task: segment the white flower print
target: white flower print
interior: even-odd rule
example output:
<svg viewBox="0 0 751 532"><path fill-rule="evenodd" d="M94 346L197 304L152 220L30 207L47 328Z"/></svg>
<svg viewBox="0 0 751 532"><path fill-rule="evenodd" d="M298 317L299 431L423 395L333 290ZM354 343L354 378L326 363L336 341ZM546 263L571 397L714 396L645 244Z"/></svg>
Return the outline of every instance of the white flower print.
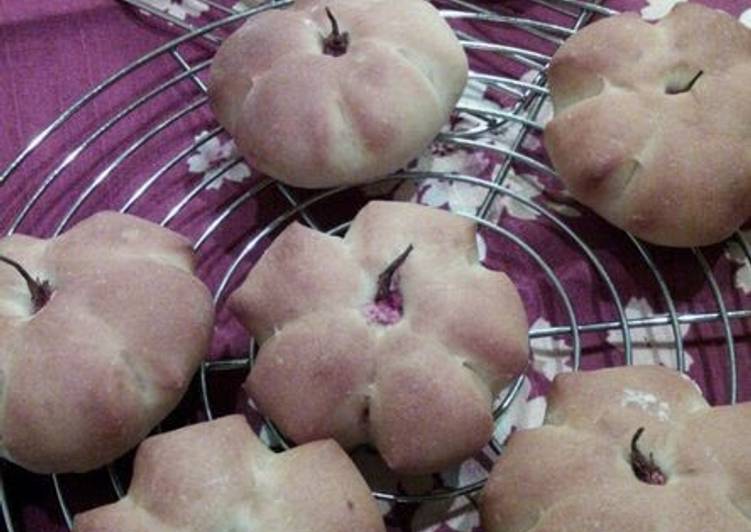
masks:
<svg viewBox="0 0 751 532"><path fill-rule="evenodd" d="M158 10L166 13L181 20L185 20L188 17L197 17L210 9L209 5L199 0L143 0L143 3L148 5Z"/></svg>
<svg viewBox="0 0 751 532"><path fill-rule="evenodd" d="M573 217L581 216L580 212L571 205L549 199L545 193L545 186L541 183L539 178L533 174L518 174L510 169L508 174L502 186L528 200L534 200L551 210L555 211L566 216ZM522 220L535 220L540 217L540 213L528 207L514 197L503 194L499 200L501 211L506 211L509 215ZM562 201L569 201L567 192L559 192Z"/></svg>
<svg viewBox="0 0 751 532"><path fill-rule="evenodd" d="M477 247L478 253L478 260L483 263L487 257L487 244L485 238L482 234L478 232L476 236Z"/></svg>
<svg viewBox="0 0 751 532"><path fill-rule="evenodd" d="M666 16L673 8L673 7L679 3L685 2L687 0L647 0L648 5L641 9L641 16L646 20L657 20Z"/></svg>
<svg viewBox="0 0 751 532"><path fill-rule="evenodd" d="M504 108L485 96L489 86L487 83L474 79L470 79L467 84L456 107L470 109L474 112L482 113L483 111L491 113L504 110ZM485 120L468 113L460 113L460 124L472 128L485 124Z"/></svg>
<svg viewBox="0 0 751 532"><path fill-rule="evenodd" d="M489 100L485 100L485 93L489 85L476 79L469 79L460 98L459 105L462 106L479 106L487 104L492 106L491 109L498 109L498 106L493 102Z"/></svg>
<svg viewBox="0 0 751 532"><path fill-rule="evenodd" d="M509 435L514 427L518 429L527 429L539 427L543 424L547 405L545 397L541 396L529 399L532 389L531 381L525 376L522 384L518 393L508 410L503 414L494 434L498 441L503 442ZM552 381L556 374L572 371L571 360L572 348L563 340L556 339L552 337L543 337L530 340L530 345L533 357L533 369ZM533 322L531 330L549 328L551 323L541 317ZM504 398L505 391L499 395Z"/></svg>
<svg viewBox="0 0 751 532"><path fill-rule="evenodd" d="M490 192L490 188L458 180L429 178L422 181L420 188L422 203L431 206L442 207L447 205L452 212L474 215L481 206ZM529 174L517 174L510 170L504 182L504 187L524 198L532 200L537 199L546 207L559 213L572 217L581 215L573 206L548 199L544 194L545 188L536 176ZM494 200L487 218L492 221L498 220L503 212L507 212L511 216L519 219L531 221L539 218L540 214L511 196L500 193ZM565 193L560 195L565 198Z"/></svg>
<svg viewBox="0 0 751 532"><path fill-rule="evenodd" d="M461 181L453 181L449 179L426 179L424 183L425 187L421 200L424 205L439 207L447 205L452 212L463 214L474 215L483 203L489 191L485 187ZM500 214L500 202L498 197L491 208L489 219L497 219Z"/></svg>
<svg viewBox="0 0 751 532"><path fill-rule="evenodd" d="M577 217L581 216L581 212L571 205L564 203L560 203L553 201L545 201L546 205L551 209L559 213L568 217ZM562 195L568 197L568 193L562 190Z"/></svg>
<svg viewBox="0 0 751 532"><path fill-rule="evenodd" d="M464 486L486 478L488 472L482 465L475 460L471 459L465 461L460 465L449 470L441 473L444 483L451 486Z"/></svg>
<svg viewBox="0 0 751 532"><path fill-rule="evenodd" d="M740 18L740 22L746 26L750 28L751 28L751 9L747 9L741 14Z"/></svg>
<svg viewBox="0 0 751 532"><path fill-rule="evenodd" d="M539 196L543 189L543 187L535 176L531 175L519 175L511 171L504 182L504 186L513 192L526 199L531 199ZM539 217L539 213L524 204L513 197L508 195L503 195L500 199L500 203L503 211L516 218L524 220L534 220Z"/></svg>
<svg viewBox="0 0 751 532"><path fill-rule="evenodd" d="M559 373L572 371L571 360L572 348L563 340L548 336L545 337L535 338L530 341L530 345L533 357L533 369L542 374L550 381ZM551 324L545 318L538 318L533 324L531 330L548 328Z"/></svg>
<svg viewBox="0 0 751 532"><path fill-rule="evenodd" d="M204 180L211 179L217 170L238 156L237 150L234 141L231 140L223 143L218 137L213 137L201 145L194 154L189 157L187 161L190 173L202 174ZM225 181L240 183L248 179L251 175L251 170L245 162L241 161L235 164L223 173L221 177L212 181L208 186L209 189L219 189ZM204 139L208 132L204 131L195 137L197 143Z"/></svg>
<svg viewBox="0 0 751 532"><path fill-rule="evenodd" d="M676 368L675 342L671 325L659 325L661 326L639 327L631 328L632 350L635 365L659 364L667 367ZM625 312L628 319L635 319L654 316L654 312L645 298L631 298L625 308ZM608 332L606 340L609 344L619 347L623 347L623 334L619 328ZM693 363L692 356L684 350L687 371ZM683 324L680 328L681 337L685 338L691 325Z"/></svg>
<svg viewBox="0 0 751 532"><path fill-rule="evenodd" d="M545 100L537 114L536 119L537 123L544 127L553 119L554 111L552 101L548 96ZM534 83L539 74L539 70L532 69L521 76L520 80L529 83Z"/></svg>
<svg viewBox="0 0 751 532"><path fill-rule="evenodd" d="M488 159L484 153L451 148L444 146L439 142L434 144L429 153L424 154L416 160L413 170L420 172L451 173L457 173L475 176L482 173L489 165Z"/></svg>
<svg viewBox="0 0 751 532"><path fill-rule="evenodd" d="M470 80L460 100L459 105L481 113L485 111L489 113L504 111L508 112L511 110L484 96L489 85L477 80ZM478 140L509 147L513 145L525 126L517 120L507 120L490 134L480 136ZM553 117L553 108L550 99L546 98L535 118L535 122L543 127ZM522 146L533 151L540 148L539 133L531 131L525 136ZM527 82L533 82L538 70L530 70L522 76L521 80ZM466 116L465 120L473 127L485 123L472 116ZM517 114L522 118L532 119L530 111L524 111Z"/></svg>
<svg viewBox="0 0 751 532"><path fill-rule="evenodd" d="M513 428L522 429L527 429L539 427L543 425L547 404L544 396L539 396L532 399L529 398L532 388L529 378L525 376L522 384L516 396L506 412L503 413L493 435L498 442L504 442L511 433ZM505 390L500 394L500 398L505 396Z"/></svg>
<svg viewBox="0 0 751 532"><path fill-rule="evenodd" d="M424 179L414 191L413 202L418 196L425 205L447 207L454 212L465 214L475 214L490 191L486 187L451 179ZM439 141L434 143L430 150L417 159L411 168L416 171L477 176L487 175L491 161L483 151L466 150ZM544 206L562 215L573 217L580 215L565 191L555 192L556 200L551 199L537 176L516 173L511 169L504 182L505 187L527 199L538 199ZM499 193L487 217L492 221L497 220L503 212L523 220L536 220L540 214L509 196ZM488 85L478 80L470 80L459 104L480 111L506 110L496 102L485 97ZM515 121L509 120L491 134L481 136L477 139L490 144L509 146L514 142L521 131L522 125ZM551 102L547 98L536 118L542 126L552 118L553 111ZM459 122L463 126L457 129L473 128L483 122L471 115L462 115ZM388 189L388 182L365 188L367 195L379 195ZM526 136L525 148L539 148L539 141L534 133ZM532 82L537 74L537 70L530 70L523 76L523 80ZM399 191L404 192L408 187L399 187ZM494 172L500 168L496 164Z"/></svg>
<svg viewBox="0 0 751 532"><path fill-rule="evenodd" d="M546 207L566 216L577 217L581 215L579 211L569 204L548 199L545 194L545 187L534 174L520 174L510 171L504 182L504 186L521 197L531 200L536 199ZM512 216L524 220L534 220L539 218L540 214L509 195L504 195L500 200L502 209ZM564 202L568 199L568 194L560 191L559 195Z"/></svg>
<svg viewBox="0 0 751 532"><path fill-rule="evenodd" d="M740 266L735 273L735 286L745 294L751 293L751 263L745 253L741 245L735 242L731 241L728 245L726 253L727 258ZM751 242L751 230L741 232L742 236L747 242Z"/></svg>

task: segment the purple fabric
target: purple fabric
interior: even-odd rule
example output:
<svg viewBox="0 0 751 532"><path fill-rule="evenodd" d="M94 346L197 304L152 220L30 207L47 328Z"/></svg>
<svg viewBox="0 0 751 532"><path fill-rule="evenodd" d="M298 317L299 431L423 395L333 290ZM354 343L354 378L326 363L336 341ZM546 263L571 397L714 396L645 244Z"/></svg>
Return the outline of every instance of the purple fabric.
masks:
<svg viewBox="0 0 751 532"><path fill-rule="evenodd" d="M0 170L10 164L29 141L83 94L126 65L182 32L119 3L106 0L60 0L53 2L0 0ZM71 223L99 210L120 207L148 177L202 134L217 126L197 84L186 79L127 116L79 155L57 178L19 226L19 232L48 237L92 179L108 171L108 177L74 213ZM631 240L569 199L558 181L516 162L508 186L559 216L594 252L612 280L630 319L667 312L659 285ZM154 87L180 72L173 58L165 54L95 98L29 156L0 188L0 229L5 232L41 183L85 138L148 87ZM619 320L608 285L576 242L545 218L525 210L521 204L503 196L493 205L493 220L537 250L556 274L571 299L579 324ZM238 253L259 230L290 207L277 188L268 186L234 212L201 248L199 273L214 292ZM532 329L570 323L561 298L541 267L510 239L483 229L487 266L506 270L522 292ZM367 199L382 194L462 211L477 206L476 187L429 179L413 188L409 183L390 190L374 187L338 195L309 211L325 228L348 220ZM233 153L229 139L221 136L172 166L129 212L159 221L212 170L227 161ZM713 404L729 403L728 346L721 323L713 322L683 327L684 346L691 362L689 370ZM31 475L5 463L3 471L10 504L20 530L65 531L49 477ZM501 435L516 427L534 425L553 372L571 370L571 335L533 341L535 364ZM678 313L716 312L717 302L697 260L690 251L647 247L672 293ZM169 225L195 240L233 200L262 181L243 164L234 169L219 186L200 193ZM460 499L436 505L400 506L385 511L390 531L425 530L439 532L480 531L471 501ZM703 251L729 310L750 308L751 269L736 248L716 246ZM458 171L486 179L503 158L487 152L468 152L438 143L416 163L419 168ZM490 451L453 475L402 482L371 472L373 485L419 494L448 482L481 478L493 463ZM81 476L64 476L61 481L73 511L86 509L114 499L104 472ZM582 369L623 364L623 348L615 331L582 334ZM674 364L670 327L633 330L636 362ZM247 336L223 309L221 300L212 358L239 356L246 351ZM748 320L732 320L739 379L739 401L751 400L751 355ZM210 383L215 415L246 408L240 386L243 375L229 374ZM467 24L461 27L479 36L551 54L554 46L524 32ZM197 108L142 146L110 172L112 158L192 101ZM471 53L473 70L527 76L530 68L482 53ZM503 3L514 13L571 27L573 19L524 0ZM164 423L164 430L198 419L198 395L194 389L179 411ZM181 46L180 53L192 66L211 57L215 45L199 41ZM229 290L239 283L269 241L266 236L229 279ZM751 18L751 1L710 0L706 4ZM644 10L644 0L615 0L605 4L614 10ZM541 146L533 137L523 143L523 152L545 161ZM508 97L487 90L478 97L501 106L510 105ZM212 10L184 20L198 26L219 16ZM647 15L671 2L651 0ZM368 454L357 458L362 464L374 461ZM260 428L258 416L249 412L256 428ZM294 191L301 198L312 196L310 192ZM496 1L482 4L496 10ZM128 458L119 465L127 472Z"/></svg>

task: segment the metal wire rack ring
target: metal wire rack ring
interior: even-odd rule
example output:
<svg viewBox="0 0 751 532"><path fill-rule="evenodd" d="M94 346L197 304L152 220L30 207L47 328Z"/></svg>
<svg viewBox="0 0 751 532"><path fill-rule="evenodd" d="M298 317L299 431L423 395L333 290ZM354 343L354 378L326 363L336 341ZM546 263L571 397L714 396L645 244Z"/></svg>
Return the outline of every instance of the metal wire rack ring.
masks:
<svg viewBox="0 0 751 532"><path fill-rule="evenodd" d="M489 181L475 176L411 171L392 176L384 180L398 183L437 179L484 188L486 197L476 213L462 213L483 228L518 248L539 268L564 309L565 323L530 330L530 339L569 336L574 370L582 363L582 335L612 330L621 331L625 364L633 363L631 331L639 327L670 326L675 342L676 367L685 372L686 362L680 327L688 323L720 322L723 326L728 353L728 384L731 403L738 398L738 376L731 321L751 317L751 309L729 310L702 250L692 250L715 299L717 311L679 314L667 283L647 247L633 237L629 238L658 285L667 313L638 319L629 319L618 288L599 257L569 225L555 213L504 185L514 163L522 163L548 176L556 173L543 161L522 152L520 147L527 135L543 129L536 118L548 93L544 73L550 53L497 42L488 42L463 30L456 31L468 53L492 53L538 72L530 82L517 77L472 71L469 79L500 90L515 100L512 106L499 110L460 104L457 110L478 120L475 127L442 135L440 140L462 149L485 150L504 157ZM144 67L170 55L179 71L167 79L144 87L115 113L83 135L71 149L59 154L51 171L39 181L32 194L13 215L6 234L18 232L36 209L41 209L51 190L72 171L75 162L133 113L150 106L170 89L187 84L199 93L175 112L146 124L146 133L111 155L105 167L98 171L55 223L54 236L64 231L97 191L113 182L118 169L154 141L207 105L206 86L199 75L210 66L210 59L190 64L179 47L199 41L215 47L222 41L218 32L269 9L285 8L293 0L276 0L239 12L210 0L204 1L219 17L199 28L169 15L140 0L124 0L129 4L159 17L186 32L114 74L76 102L30 142L0 175L0 183L5 187L25 171L41 146L67 134L66 125L93 101ZM578 250L606 288L617 315L613 321L583 323L567 290L542 250L536 249L517 234L488 219L491 206L499 196L530 209L555 228L557 235ZM209 244L216 241L220 229L245 205L272 191L290 206L252 233L233 257L214 291L215 303L220 304L241 268L263 243L296 217L313 227L338 236L347 230L349 220L325 229L309 211L350 190L346 187L321 191L301 201L294 190L267 178L256 182L221 207L195 239L194 248L199 258L205 258ZM496 12L468 0L444 0L442 14L450 21L472 21L506 27L531 34L549 46L556 47L595 15L612 15L614 11L596 3L579 0L531 0L536 4L570 20L569 26L523 17L501 6ZM188 139L185 147L173 153L150 174L138 177L140 184L117 208L121 212L132 212L149 194L154 195L167 175L197 150L223 134L221 127L209 126L201 137ZM236 157L224 163L178 197L158 223L171 227L210 187L243 161ZM251 370L254 349L246 357L203 362L198 377L200 397L206 419L214 418L209 379L219 372ZM391 503L414 503L470 495L483 487L484 479L420 495L374 490L375 497ZM498 422L512 404L521 386L521 375L496 402L494 416ZM511 124L519 128L509 146L489 143L481 137ZM72 515L60 476L52 476L62 518L71 529ZM114 496L123 497L126 490L115 466L106 468ZM12 514L3 490L0 501L7 530L13 531ZM750 264L751 258L748 245L740 234L735 237ZM503 442L493 440L489 447L499 455Z"/></svg>

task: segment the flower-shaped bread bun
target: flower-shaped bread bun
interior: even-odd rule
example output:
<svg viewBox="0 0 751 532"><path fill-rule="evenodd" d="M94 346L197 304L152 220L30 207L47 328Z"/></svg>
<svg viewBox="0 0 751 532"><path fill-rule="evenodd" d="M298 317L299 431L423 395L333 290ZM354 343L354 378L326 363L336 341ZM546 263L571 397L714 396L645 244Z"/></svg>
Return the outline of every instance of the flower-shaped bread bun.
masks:
<svg viewBox="0 0 751 532"><path fill-rule="evenodd" d="M193 253L189 242L178 234L135 217L108 212L95 215L55 239L45 240L15 234L0 241L0 452L8 459L34 472L81 472L104 465L136 445L176 406L210 344L214 315L211 294L193 273Z"/></svg>
<svg viewBox="0 0 751 532"><path fill-rule="evenodd" d="M151 437L142 443L136 456L133 479L127 496L116 503L77 515L74 532L231 532L386 532L380 513L367 485L350 459L335 442L329 440L312 443L277 455L264 446L250 429L244 417L235 415Z"/></svg>
<svg viewBox="0 0 751 532"><path fill-rule="evenodd" d="M270 10L252 17L221 46L212 65L210 88L211 104L220 122L234 138L239 149L257 169L291 185L310 188L349 183L363 183L401 168L425 149L446 122L465 85L468 73L467 59L457 38L438 12L427 0L297 0L291 8Z"/></svg>
<svg viewBox="0 0 751 532"><path fill-rule="evenodd" d="M668 532L751 531L751 403L710 408L696 386L678 372L658 366L639 366L557 375L551 390L545 424L542 428L515 432L492 472L482 499L482 522L486 532L538 532L661 531Z"/></svg>
<svg viewBox="0 0 751 532"><path fill-rule="evenodd" d="M556 116L545 129L545 144L555 167L574 196L613 224L651 243L672 246L693 246L717 243L732 234L751 214L751 31L727 14L693 3L681 3L664 19L653 25L642 20L635 14L625 14L596 22L573 36L556 52L549 69L549 80Z"/></svg>
<svg viewBox="0 0 751 532"><path fill-rule="evenodd" d="M358 214L344 239L328 236L296 224L289 226L274 242L230 300L231 308L262 346L245 386L257 406L297 444L331 436L347 449L366 443L374 445L391 468L402 473L436 472L471 456L489 441L493 429L492 402L499 390L525 369L528 357L527 324L524 308L515 287L503 273L487 270L478 262L475 223L446 211L405 203L372 201Z"/></svg>

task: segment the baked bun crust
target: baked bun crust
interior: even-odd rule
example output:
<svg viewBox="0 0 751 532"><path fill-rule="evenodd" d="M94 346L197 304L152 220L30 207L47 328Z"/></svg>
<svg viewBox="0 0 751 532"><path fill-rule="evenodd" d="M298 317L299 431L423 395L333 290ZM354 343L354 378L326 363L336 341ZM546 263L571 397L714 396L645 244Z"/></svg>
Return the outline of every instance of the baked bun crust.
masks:
<svg viewBox="0 0 751 532"><path fill-rule="evenodd" d="M656 531L704 532L708 530L751 531L751 460L746 442L751 440L751 403L712 408L707 404L696 386L678 372L658 366L639 366L557 375L550 392L545 425L538 429L517 431L511 436L487 483L481 506L482 524L488 532L535 532ZM653 460L662 476L654 475L649 483L639 478L632 467L632 446L636 431L644 428L635 444L645 460Z"/></svg>
<svg viewBox="0 0 751 532"><path fill-rule="evenodd" d="M751 112L751 31L726 13L692 3L681 3L665 19L651 25L632 13L601 20L575 34L556 52L549 69L549 82L556 114L545 130L545 144L553 164L574 196L614 225L652 243L677 247L709 245L727 238L751 216Z"/></svg>
<svg viewBox="0 0 751 532"><path fill-rule="evenodd" d="M125 532L197 532L220 531L309 532L386 532L381 515L367 485L345 452L333 441L319 441L278 454L271 452L251 431L244 417L233 415L210 422L197 424L150 438L143 442L136 455L133 478L127 496L116 503L78 515L75 520L74 532L120 531Z"/></svg>
<svg viewBox="0 0 751 532"><path fill-rule="evenodd" d="M212 65L209 92L213 109L220 122L234 138L241 153L260 171L296 187L314 188L367 182L402 168L426 148L446 122L466 83L468 72L467 57L450 27L431 4L424 0L298 0L291 8L270 10L252 17L221 46ZM342 30L350 35L346 54L335 56L324 53L325 39L333 30L324 8L328 7Z"/></svg>
<svg viewBox="0 0 751 532"><path fill-rule="evenodd" d="M358 214L344 239L328 236L296 224L289 226L274 242L230 299L231 309L262 346L245 386L250 396L263 413L272 419L287 437L297 443L332 437L348 450L365 443L374 445L391 468L401 473L433 473L470 457L488 442L493 431L492 401L499 391L525 369L528 360L527 319L518 292L505 274L488 270L478 262L475 223L445 211L399 202L371 202ZM376 304L379 275L411 245L413 249L395 273L403 315L387 305Z"/></svg>
<svg viewBox="0 0 751 532"><path fill-rule="evenodd" d="M206 287L194 274L194 260L190 242L178 234L133 216L104 212L87 219L57 238L46 240L16 235L0 240L0 255L18 262L32 277L49 283L52 291L50 301L36 311L25 279L10 265L0 262L0 449L4 457L36 473L84 472L106 464L137 445L177 404L210 346L214 316L212 298Z"/></svg>

